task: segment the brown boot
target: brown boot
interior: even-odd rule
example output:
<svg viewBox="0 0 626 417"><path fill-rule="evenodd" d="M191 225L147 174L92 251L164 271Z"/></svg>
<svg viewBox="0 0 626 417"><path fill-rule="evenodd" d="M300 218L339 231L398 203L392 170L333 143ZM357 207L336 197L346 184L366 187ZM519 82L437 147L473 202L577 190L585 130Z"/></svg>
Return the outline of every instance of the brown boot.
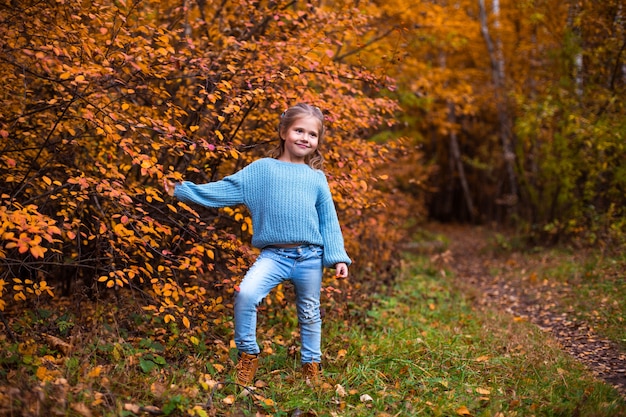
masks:
<svg viewBox="0 0 626 417"><path fill-rule="evenodd" d="M236 382L241 385L245 387L250 387L254 385L254 379L258 366L258 356L245 353L241 353L238 362L236 366Z"/></svg>
<svg viewBox="0 0 626 417"><path fill-rule="evenodd" d="M302 370L303 376L307 385L313 386L317 386L321 381L321 367L320 363L312 362L310 363L306 363L302 365Z"/></svg>

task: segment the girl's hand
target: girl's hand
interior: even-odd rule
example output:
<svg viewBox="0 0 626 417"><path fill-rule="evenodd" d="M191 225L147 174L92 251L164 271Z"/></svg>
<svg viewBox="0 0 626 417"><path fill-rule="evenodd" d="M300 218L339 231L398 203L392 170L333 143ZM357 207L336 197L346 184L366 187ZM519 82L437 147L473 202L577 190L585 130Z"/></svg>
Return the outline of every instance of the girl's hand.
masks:
<svg viewBox="0 0 626 417"><path fill-rule="evenodd" d="M335 265L336 271L336 277L341 278L347 278L348 276L348 267L346 263L340 262L342 263L338 263Z"/></svg>
<svg viewBox="0 0 626 417"><path fill-rule="evenodd" d="M168 195L173 196L176 185L177 184L167 179L164 179L163 181L163 185L164 189Z"/></svg>

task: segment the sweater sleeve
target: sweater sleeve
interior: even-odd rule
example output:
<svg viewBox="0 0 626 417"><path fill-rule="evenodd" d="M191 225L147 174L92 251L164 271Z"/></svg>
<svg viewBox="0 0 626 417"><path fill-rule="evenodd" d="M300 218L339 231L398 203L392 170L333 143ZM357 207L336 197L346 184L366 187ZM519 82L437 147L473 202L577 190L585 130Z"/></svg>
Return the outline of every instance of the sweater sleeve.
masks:
<svg viewBox="0 0 626 417"><path fill-rule="evenodd" d="M244 203L244 197L241 170L237 173L226 177L219 181L202 184L197 184L187 181L178 184L175 189L174 196L180 200L186 202L193 202L208 207L216 208L236 205Z"/></svg>
<svg viewBox="0 0 626 417"><path fill-rule="evenodd" d="M345 250L344 241L334 203L326 181L326 188L322 194L321 198L317 205L317 209L319 217L320 229L324 243L324 266L331 267L338 263L343 262L350 266L352 262Z"/></svg>

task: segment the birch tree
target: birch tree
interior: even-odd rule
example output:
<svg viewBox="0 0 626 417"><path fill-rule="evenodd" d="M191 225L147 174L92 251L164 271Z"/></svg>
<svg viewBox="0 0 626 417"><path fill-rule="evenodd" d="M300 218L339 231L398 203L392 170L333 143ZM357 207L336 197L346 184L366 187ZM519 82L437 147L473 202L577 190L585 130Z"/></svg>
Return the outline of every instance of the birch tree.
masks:
<svg viewBox="0 0 626 417"><path fill-rule="evenodd" d="M499 131L503 155L503 159L508 177L509 187L508 193L502 201L506 204L513 206L517 203L518 197L517 183L514 164L515 157L513 143L512 145L511 115L509 107L506 99L504 61L501 44L499 37L495 44L489 29L487 12L484 0L479 0L479 12L481 32L485 42L491 63L492 73L492 77L494 88L494 100L499 123ZM495 27L499 28L499 0L494 0L493 13Z"/></svg>

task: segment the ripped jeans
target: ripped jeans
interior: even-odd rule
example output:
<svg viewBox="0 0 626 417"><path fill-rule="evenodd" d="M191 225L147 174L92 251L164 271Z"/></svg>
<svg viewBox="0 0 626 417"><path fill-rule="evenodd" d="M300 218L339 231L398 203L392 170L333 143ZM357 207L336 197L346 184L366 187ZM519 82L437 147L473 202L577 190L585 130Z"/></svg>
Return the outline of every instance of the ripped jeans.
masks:
<svg viewBox="0 0 626 417"><path fill-rule="evenodd" d="M293 283L295 289L296 305L301 337L301 363L321 362L321 331L320 296L323 267L322 263L323 249L315 245L302 245L292 248L267 247L263 249L255 262L250 268L239 286L239 291L235 293L234 310L235 332L235 342L239 352L244 352L250 354L257 354L261 351L256 341L257 308L270 291L283 282L289 280Z"/></svg>

